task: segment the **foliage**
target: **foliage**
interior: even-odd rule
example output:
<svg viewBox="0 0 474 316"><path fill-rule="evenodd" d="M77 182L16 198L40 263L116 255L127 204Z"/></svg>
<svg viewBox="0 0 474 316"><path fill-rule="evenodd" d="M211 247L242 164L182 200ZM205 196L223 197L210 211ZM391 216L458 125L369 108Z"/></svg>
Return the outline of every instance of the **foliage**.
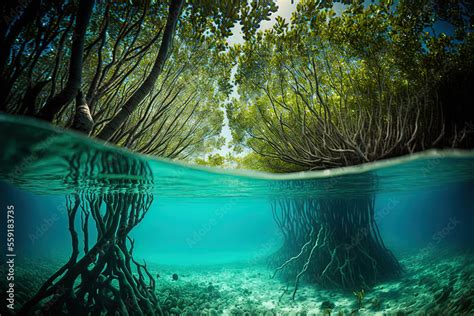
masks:
<svg viewBox="0 0 474 316"><path fill-rule="evenodd" d="M0 5L0 10L5 19L0 20L0 110L13 114L38 116L49 120L54 119L56 124L67 127L71 126L75 111L73 100L78 91L83 90L95 124L92 134L96 136L129 105L118 126L107 140L140 152L174 158L183 158L209 151L209 146L216 147L222 143L219 137L223 116L220 105L216 72L222 70L215 66L220 53L226 49L226 39L235 23L241 23L245 38L251 37L259 26L277 8L273 1L225 1L217 3L205 0L143 1L108 2L87 0L69 1L40 1L34 0L21 4L7 2ZM179 20L176 29L166 27L175 12ZM75 32L81 18L87 25L84 34ZM171 49L164 50L165 38L171 38ZM72 52L74 47L83 60L78 60ZM153 68L157 79L149 78ZM51 100L56 100L54 106L50 106ZM82 17L91 15L90 21ZM151 83L151 89L143 88ZM82 4L91 4L88 8Z"/></svg>
<svg viewBox="0 0 474 316"><path fill-rule="evenodd" d="M361 291L354 291L353 293L356 298L358 309L361 309L363 305L363 301L365 297L365 293L364 289L359 290Z"/></svg>
<svg viewBox="0 0 474 316"><path fill-rule="evenodd" d="M273 29L257 32L261 22L268 19L276 9L276 2L236 0L216 2L205 0L142 1L108 2L87 0L67 1L42 1L34 0L18 5L14 2L1 3L0 10L4 18L0 22L0 111L51 119L60 126L72 127L75 114L74 98L82 91L95 124L91 134L139 152L167 157L195 160L220 148L224 142L220 134L224 120L223 105L235 87L240 97L225 105L230 124L236 156L224 158L227 164L263 170L284 171L314 169L360 163L438 146L456 146L467 138L465 110L452 110L451 101L465 108L466 101L456 99L452 87L464 87L458 95L467 95L473 76L473 68L472 4L468 1L410 0L365 2L300 0L290 22L277 16ZM236 23L240 23L245 43L230 47L226 41ZM335 12L334 2L343 3L344 12ZM167 27L175 12L177 27ZM81 32L80 21L86 23L86 32ZM438 27L442 21L448 27Z"/></svg>
<svg viewBox="0 0 474 316"><path fill-rule="evenodd" d="M445 120L446 114L437 97L440 81L457 65L465 69L466 60L473 60L464 51L471 51L471 35L464 26L465 38L461 41L444 33L438 34L429 31L440 15L434 10L430 1L399 1L396 6L387 0L365 6L360 2L354 2L338 15L332 8L321 8L316 1L300 1L289 23L279 18L273 29L257 33L254 38L236 47L229 53L237 62L238 67L235 79L240 97L232 101L226 108L232 132L235 150L242 153L247 147L267 161L266 167L275 171L318 169L356 164L405 154L433 147L460 146L470 133L466 126L452 126Z"/></svg>

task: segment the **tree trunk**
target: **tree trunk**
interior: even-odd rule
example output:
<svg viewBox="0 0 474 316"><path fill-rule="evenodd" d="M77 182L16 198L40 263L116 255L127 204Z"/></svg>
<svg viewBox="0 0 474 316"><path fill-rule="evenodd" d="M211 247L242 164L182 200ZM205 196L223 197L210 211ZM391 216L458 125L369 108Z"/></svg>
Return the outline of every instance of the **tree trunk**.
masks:
<svg viewBox="0 0 474 316"><path fill-rule="evenodd" d="M48 101L40 111L38 117L48 121L53 121L55 117L62 109L66 105L73 100L81 86L82 80L82 76L83 56L85 35L94 5L94 0L81 0L79 6L78 13L74 30L69 69L68 79L64 88L64 89Z"/></svg>
<svg viewBox="0 0 474 316"><path fill-rule="evenodd" d="M177 23L184 0L172 0L170 4L168 16L159 52L152 69L150 73L143 83L127 101L121 109L103 129L97 136L99 138L105 140L109 140L117 130L137 108L142 101L151 91L161 73L167 58L170 46L171 46Z"/></svg>
<svg viewBox="0 0 474 316"><path fill-rule="evenodd" d="M76 110L73 123L71 127L75 130L82 132L88 135L91 131L93 127L94 123L91 115L89 107L81 90L79 90L76 99Z"/></svg>

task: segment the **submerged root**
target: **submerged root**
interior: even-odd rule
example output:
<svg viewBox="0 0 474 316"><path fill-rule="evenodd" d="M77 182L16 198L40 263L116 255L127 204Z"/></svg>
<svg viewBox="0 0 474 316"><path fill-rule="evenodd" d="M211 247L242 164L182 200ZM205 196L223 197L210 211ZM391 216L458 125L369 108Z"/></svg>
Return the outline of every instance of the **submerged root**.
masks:
<svg viewBox="0 0 474 316"><path fill-rule="evenodd" d="M311 229L307 241L300 247L300 251L276 267L273 277L278 273L284 273L288 276L294 276L295 283L292 298L294 299L300 282L303 277L324 287L331 287L352 290L356 288L367 288L383 279L400 275L402 268L391 252L383 244L374 219L374 206L372 197L347 201L332 201L328 200L310 201L303 203L288 202L285 204L279 203L286 208L278 214L280 224L284 223L286 214L304 214L304 220L303 231L307 231L307 225L311 222ZM287 238L279 254L293 250L289 245L296 244ZM293 233L285 232L284 237L297 236ZM279 225L282 230L291 226ZM300 210L292 212L295 207L300 207ZM317 229L318 233L314 234Z"/></svg>
<svg viewBox="0 0 474 316"><path fill-rule="evenodd" d="M288 265L293 262L297 260L302 256L308 245L310 245L312 241L312 239L309 240L309 241L305 243L301 249L301 251L295 256L291 258L286 261L274 271L272 278L274 278L278 272L285 268ZM310 235L311 237L313 233L313 229L312 228Z"/></svg>
<svg viewBox="0 0 474 316"><path fill-rule="evenodd" d="M299 282L300 278L307 270L312 258L313 254L318 246L320 246L319 243L320 238L323 228L322 226L319 230L316 241L315 242L304 265L303 264L303 269L297 274L295 283L295 287L293 292L292 299L294 300L298 287Z"/></svg>
<svg viewBox="0 0 474 316"><path fill-rule="evenodd" d="M99 192L91 191L74 193L66 197L66 205L69 220L68 225L71 238L71 258L47 280L35 295L20 310L20 314L42 313L50 315L65 314L99 314L115 312L125 315L149 315L162 314L158 300L155 294L155 282L145 263L141 264L133 258L134 241L128 237L129 232L141 222L151 205L154 197L145 190L122 190L115 192L107 191ZM124 174L138 176L129 180L117 180L119 183L110 183L111 180L105 180L109 186L114 185L133 187L146 184L152 173L144 162L137 160L127 160L112 153L101 153L95 152L74 157L69 161L72 169L69 176L75 181L81 177L88 176L97 171L96 163L101 160L105 164L100 166L105 174ZM79 234L76 230L76 216L79 209L82 210L80 227L82 231L82 240L84 244L81 251L79 245ZM91 243L89 235L94 222L97 236L95 243ZM94 221L89 226L89 217Z"/></svg>

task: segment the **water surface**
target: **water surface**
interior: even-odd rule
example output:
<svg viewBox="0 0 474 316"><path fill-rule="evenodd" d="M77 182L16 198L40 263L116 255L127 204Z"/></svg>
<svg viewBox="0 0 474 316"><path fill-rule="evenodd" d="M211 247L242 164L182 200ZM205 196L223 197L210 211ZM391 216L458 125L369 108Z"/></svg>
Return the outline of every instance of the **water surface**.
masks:
<svg viewBox="0 0 474 316"><path fill-rule="evenodd" d="M409 156L353 167L330 170L285 174L278 174L193 167L185 164L134 154L75 133L61 130L37 121L1 115L0 120L0 145L2 149L0 161L0 195L3 203L16 205L16 250L20 260L47 260L46 266L58 265L69 257L70 243L64 197L71 193L103 192L146 192L153 195L153 202L143 221L130 233L135 242L134 254L138 260L146 260L156 273L165 274L172 271L182 271L184 280L194 282L204 274L225 293L232 293L232 300L246 295L235 290L239 273L263 283L254 283L255 289L268 287L275 288L275 293L262 292L255 296L268 301L265 306L274 310L316 310L321 302L308 301L279 303L276 293L280 293L278 280L270 279L271 269L265 268L265 258L278 250L282 242L282 235L272 216L272 203L280 199L349 199L368 194L375 196L376 219L386 244L408 269L409 275L424 261L416 256L429 256L442 250L448 253L444 258L454 267L459 257L471 251L474 240L472 229L474 222L474 152L450 150L425 152ZM145 176L131 172L116 173L106 172L107 162L95 162L71 173L71 157L91 156L97 153L104 154L124 162L141 160L150 170ZM438 272L435 259L432 266L425 264L424 270ZM385 311L396 311L403 302L388 306ZM309 284L302 290L313 291L316 286ZM167 286L178 286L167 279L162 281ZM37 280L48 278L45 271ZM341 304L349 299L341 295ZM30 268L26 262L20 270ZM2 237L5 226L2 218ZM432 290L442 289L440 284ZM231 270L237 265L241 270Z"/></svg>

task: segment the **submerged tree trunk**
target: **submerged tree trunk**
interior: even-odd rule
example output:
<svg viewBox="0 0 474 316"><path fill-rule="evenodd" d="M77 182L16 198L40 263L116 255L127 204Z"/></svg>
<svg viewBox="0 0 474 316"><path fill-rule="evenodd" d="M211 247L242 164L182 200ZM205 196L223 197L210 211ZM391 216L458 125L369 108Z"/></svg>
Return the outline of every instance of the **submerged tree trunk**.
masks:
<svg viewBox="0 0 474 316"><path fill-rule="evenodd" d="M142 220L151 205L153 197L146 188L152 183L152 174L147 163L138 159L126 158L113 152L100 152L91 150L76 155L69 160L70 172L66 180L76 185L79 189L66 197L66 202L72 246L71 258L61 268L46 281L36 294L20 310L19 314L31 314L38 313L52 315L70 314L83 315L93 315L117 313L124 315L147 315L162 314L155 293L155 282L145 265L134 260L132 256L134 241L128 237L129 232ZM97 235L96 242L90 245L89 228L95 228ZM80 211L82 240L76 224ZM120 175L124 178L110 178L106 175ZM79 188L84 183L89 183L88 188ZM98 181L93 187L89 184L94 180ZM89 217L94 221L89 226ZM78 246L81 240L84 247Z"/></svg>
<svg viewBox="0 0 474 316"><path fill-rule="evenodd" d="M340 288L354 291L368 288L382 280L400 275L402 268L397 260L385 246L379 232L375 217L375 196L368 187L366 192L358 192L352 196L340 196L342 197L282 201L273 208L274 216L284 236L284 243L281 249L271 257L271 264L277 266L274 277L279 271L295 282L293 294L294 299L300 281L303 277L309 281L317 283L324 287Z"/></svg>
<svg viewBox="0 0 474 316"><path fill-rule="evenodd" d="M113 135L128 118L137 108L143 100L150 92L153 88L157 80L161 73L167 58L173 39L179 17L184 0L172 0L170 3L168 16L159 52L149 75L141 85L126 102L121 109L103 129L97 136L99 138L105 140L109 140Z"/></svg>

